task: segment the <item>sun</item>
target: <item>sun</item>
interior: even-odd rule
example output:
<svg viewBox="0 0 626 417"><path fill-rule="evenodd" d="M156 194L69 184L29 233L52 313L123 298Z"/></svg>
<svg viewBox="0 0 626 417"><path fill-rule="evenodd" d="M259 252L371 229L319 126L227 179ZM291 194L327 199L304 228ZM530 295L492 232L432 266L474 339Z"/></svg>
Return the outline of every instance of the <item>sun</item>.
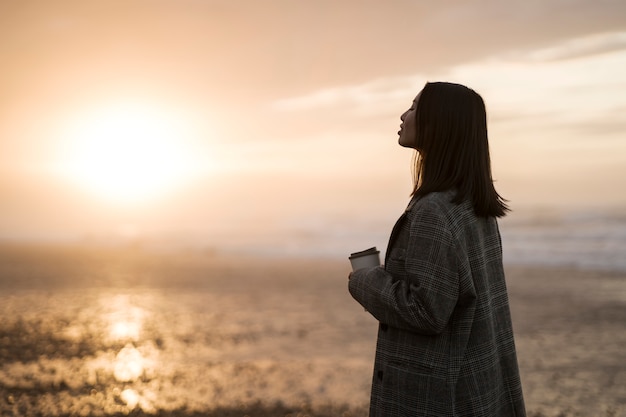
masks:
<svg viewBox="0 0 626 417"><path fill-rule="evenodd" d="M174 112L165 110L145 103L131 102L119 102L82 113L73 123L68 135L70 140L65 167L72 179L88 191L108 200L118 202L132 202L143 201L160 196L178 185L189 175L195 158L194 151L189 143L190 127Z"/></svg>

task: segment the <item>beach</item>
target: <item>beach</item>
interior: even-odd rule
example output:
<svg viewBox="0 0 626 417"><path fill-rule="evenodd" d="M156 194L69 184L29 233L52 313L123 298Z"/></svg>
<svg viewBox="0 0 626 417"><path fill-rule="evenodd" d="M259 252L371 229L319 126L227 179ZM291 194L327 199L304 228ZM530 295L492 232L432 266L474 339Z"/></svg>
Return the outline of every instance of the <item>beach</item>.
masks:
<svg viewBox="0 0 626 417"><path fill-rule="evenodd" d="M201 251L156 252L133 248L90 248L70 246L27 246L5 245L0 248L0 406L1 416L116 416L120 415L195 416L360 416L367 415L377 324L348 294L347 278L350 267L348 259L257 257ZM528 415L538 417L593 417L626 416L626 273L554 266L506 266L506 273L520 368Z"/></svg>

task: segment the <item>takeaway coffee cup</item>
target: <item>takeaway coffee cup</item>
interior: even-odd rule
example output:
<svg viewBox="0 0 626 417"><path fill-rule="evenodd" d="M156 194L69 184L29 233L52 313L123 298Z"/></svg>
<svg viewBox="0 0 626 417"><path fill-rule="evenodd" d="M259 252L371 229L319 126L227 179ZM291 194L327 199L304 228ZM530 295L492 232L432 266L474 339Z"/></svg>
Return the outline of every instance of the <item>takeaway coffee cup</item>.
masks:
<svg viewBox="0 0 626 417"><path fill-rule="evenodd" d="M353 272L360 269L378 266L381 264L380 261L379 252L375 246L366 250L358 252L352 253L349 258Z"/></svg>

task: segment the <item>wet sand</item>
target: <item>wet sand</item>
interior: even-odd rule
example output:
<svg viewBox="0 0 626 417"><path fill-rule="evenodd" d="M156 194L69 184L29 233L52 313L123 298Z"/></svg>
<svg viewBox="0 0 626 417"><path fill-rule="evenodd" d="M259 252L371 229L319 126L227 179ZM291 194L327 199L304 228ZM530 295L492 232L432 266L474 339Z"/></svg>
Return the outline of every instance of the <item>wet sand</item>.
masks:
<svg viewBox="0 0 626 417"><path fill-rule="evenodd" d="M0 251L0 415L93 416L142 415L177 416L366 416L377 323L347 293L348 260L258 259L217 256L211 253L157 254L133 250L93 250L74 248L3 247ZM530 417L626 416L626 274L556 268L506 268L524 391Z"/></svg>

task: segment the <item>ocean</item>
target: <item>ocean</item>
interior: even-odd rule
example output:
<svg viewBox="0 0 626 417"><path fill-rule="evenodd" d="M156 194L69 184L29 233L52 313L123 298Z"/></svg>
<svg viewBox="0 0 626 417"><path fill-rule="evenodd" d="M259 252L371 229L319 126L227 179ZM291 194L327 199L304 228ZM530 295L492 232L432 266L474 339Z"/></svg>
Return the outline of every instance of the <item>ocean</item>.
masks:
<svg viewBox="0 0 626 417"><path fill-rule="evenodd" d="M582 269L594 269L608 271L626 271L626 210L599 210L577 211L533 210L528 212L514 213L500 222L500 226L503 243L504 260L506 264L517 265L551 266L574 267Z"/></svg>
<svg viewBox="0 0 626 417"><path fill-rule="evenodd" d="M499 221L503 244L503 255L505 264L515 266L538 266L571 267L588 270L593 269L605 271L626 271L626 209L568 210L546 209L525 209L515 211ZM358 220L350 219L318 220L275 228L258 236L248 235L246 240L230 241L225 238L219 238L220 244L217 248L226 252L243 252L273 257L303 257L311 256L347 259L350 253L376 246L384 255L389 235L397 216L391 213L387 219L362 216Z"/></svg>

